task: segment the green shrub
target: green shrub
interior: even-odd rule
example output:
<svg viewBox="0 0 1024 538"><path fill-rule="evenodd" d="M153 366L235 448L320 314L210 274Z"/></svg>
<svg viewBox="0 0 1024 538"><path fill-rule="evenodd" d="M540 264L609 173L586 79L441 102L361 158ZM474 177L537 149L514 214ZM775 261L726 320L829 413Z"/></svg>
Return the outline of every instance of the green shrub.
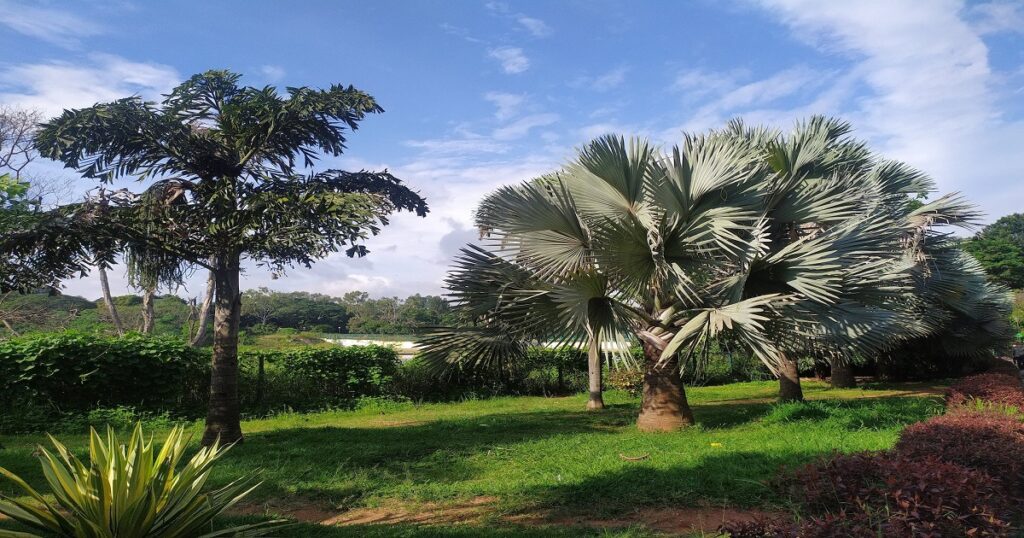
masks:
<svg viewBox="0 0 1024 538"><path fill-rule="evenodd" d="M311 347L280 351L247 351L240 355L241 376L240 389L244 409L258 411L277 409L310 410L330 408L352 408L362 397L375 397L387 394L400 365L396 352L391 347L371 345L344 347ZM260 373L261 359L263 366L262 377Z"/></svg>
<svg viewBox="0 0 1024 538"><path fill-rule="evenodd" d="M182 341L173 337L129 335L120 339L70 332L31 335L0 342L0 409L23 409L27 406L44 405L58 412L83 412L99 407L129 406L142 411L154 411L200 407L205 397L205 382L208 360L204 353L189 347Z"/></svg>

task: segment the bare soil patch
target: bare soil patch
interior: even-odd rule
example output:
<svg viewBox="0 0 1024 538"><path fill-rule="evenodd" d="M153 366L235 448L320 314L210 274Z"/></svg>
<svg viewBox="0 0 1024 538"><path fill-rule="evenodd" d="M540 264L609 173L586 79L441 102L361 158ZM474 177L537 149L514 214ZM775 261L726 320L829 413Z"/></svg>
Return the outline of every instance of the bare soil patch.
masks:
<svg viewBox="0 0 1024 538"><path fill-rule="evenodd" d="M272 515L296 520L300 522L332 526L404 524L433 525L451 525L477 523L498 519L514 524L529 526L552 526L585 527L597 529L614 529L641 527L671 536L698 533L715 533L721 524L731 521L749 521L777 517L782 514L762 510L719 507L680 507L644 508L607 518L584 514L573 514L562 511L530 510L509 514L502 514L496 510L497 497L479 496L461 502L447 503L390 504L385 506L360 508L340 511L321 506L290 501L286 503L271 502L238 506L231 513L242 515Z"/></svg>

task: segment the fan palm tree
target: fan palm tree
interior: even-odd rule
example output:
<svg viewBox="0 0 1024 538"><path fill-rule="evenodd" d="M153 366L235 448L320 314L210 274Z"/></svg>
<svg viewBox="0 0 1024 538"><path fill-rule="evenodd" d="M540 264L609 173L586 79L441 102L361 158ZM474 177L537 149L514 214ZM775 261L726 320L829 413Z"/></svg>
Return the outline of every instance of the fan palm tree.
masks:
<svg viewBox="0 0 1024 538"><path fill-rule="evenodd" d="M787 135L734 122L727 129L688 137L665 157L644 141L605 136L585 146L575 161L555 173L515 186L501 188L484 200L477 213L478 226L490 237L486 247L464 248L447 282L453 298L470 322L467 327L433 332L422 339L426 359L439 366L509 361L530 341L582 342L588 338L622 341L632 334L643 346L644 390L638 425L642 430L672 430L693 422L679 373L699 362L709 340L728 330L780 377L783 399L801 398L795 358L805 355L842 355L877 352L893 344L892 332L908 318L905 297L911 289L914 264L907 258L897 201L928 188L927 178L913 169L876 158L861 144L848 138L849 125L834 119L812 118Z"/></svg>

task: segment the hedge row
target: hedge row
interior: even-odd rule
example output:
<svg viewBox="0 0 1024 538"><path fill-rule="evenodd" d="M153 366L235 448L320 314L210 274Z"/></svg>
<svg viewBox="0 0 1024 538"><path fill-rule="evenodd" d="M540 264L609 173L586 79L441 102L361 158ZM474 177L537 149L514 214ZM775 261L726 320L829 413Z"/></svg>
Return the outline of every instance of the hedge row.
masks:
<svg viewBox="0 0 1024 538"><path fill-rule="evenodd" d="M170 419L196 419L205 413L209 375L210 351L193 349L174 337L130 335L118 339L71 331L27 336L0 341L0 433L52 429L55 421L76 425L89 416L137 418L164 414ZM525 359L500 370L453 372L441 379L417 360L401 364L392 348L379 346L349 347L311 347L274 351L240 352L240 397L243 413L252 416L280 410L306 411L354 407L361 398L383 397L421 401L438 401L520 394L566 394L586 389L586 357L577 350L533 348Z"/></svg>
<svg viewBox="0 0 1024 538"><path fill-rule="evenodd" d="M794 500L801 516L798 520L780 519L723 525L720 530L734 538L911 537L978 536L1015 536L1024 515L1024 414L1024 388L1014 369L1000 368L1001 373L988 373L964 378L947 390L947 413L906 427L892 451L837 456L784 473L774 486Z"/></svg>
<svg viewBox="0 0 1024 538"><path fill-rule="evenodd" d="M153 411L190 405L193 400L199 398L209 360L205 353L191 348L173 337L130 335L120 338L109 338L74 332L64 332L17 338L0 342L0 407L6 410L17 409L26 404L41 404L66 412L83 411L99 406L131 405L141 410Z"/></svg>

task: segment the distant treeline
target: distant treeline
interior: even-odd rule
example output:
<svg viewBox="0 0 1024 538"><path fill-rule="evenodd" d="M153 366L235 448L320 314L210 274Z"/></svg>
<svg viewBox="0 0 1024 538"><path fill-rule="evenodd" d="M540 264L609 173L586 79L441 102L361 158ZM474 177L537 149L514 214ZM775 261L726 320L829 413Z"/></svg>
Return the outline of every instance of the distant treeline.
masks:
<svg viewBox="0 0 1024 538"><path fill-rule="evenodd" d="M241 325L244 330L256 333L268 333L284 328L314 332L372 334L414 334L427 327L454 324L452 311L446 300L439 296L412 295L403 299L397 297L371 298L367 292L354 291L339 297L307 292L278 292L261 288L244 292ZM51 331L70 329L92 333L114 333L114 327L102 300L91 301L82 297L41 292L29 294L0 296L0 338L18 333ZM196 306L175 295L158 296L154 301L155 319L154 334L188 336L194 327L198 313ZM114 304L127 330L138 330L142 325L142 297L135 295L114 296Z"/></svg>

